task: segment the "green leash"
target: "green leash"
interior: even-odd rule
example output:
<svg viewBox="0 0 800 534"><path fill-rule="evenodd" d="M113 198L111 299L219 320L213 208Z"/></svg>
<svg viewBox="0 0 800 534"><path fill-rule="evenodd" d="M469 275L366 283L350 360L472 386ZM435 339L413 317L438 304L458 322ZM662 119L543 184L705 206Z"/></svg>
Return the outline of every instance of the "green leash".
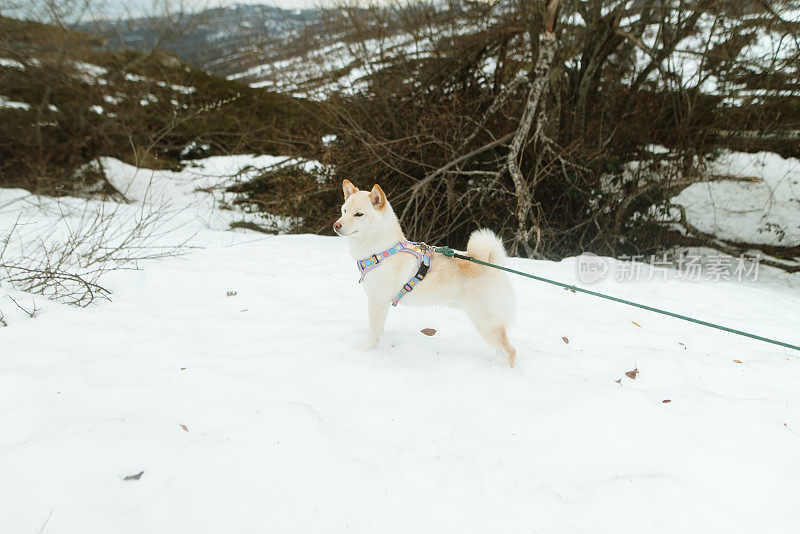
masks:
<svg viewBox="0 0 800 534"><path fill-rule="evenodd" d="M560 282L490 263L457 253L449 247L433 247L434 251L445 256L469 261L547 283L559 286L570 290L584 293L664 315L709 327L746 337L800 351L800 346L795 345L716 324L634 302Z"/></svg>

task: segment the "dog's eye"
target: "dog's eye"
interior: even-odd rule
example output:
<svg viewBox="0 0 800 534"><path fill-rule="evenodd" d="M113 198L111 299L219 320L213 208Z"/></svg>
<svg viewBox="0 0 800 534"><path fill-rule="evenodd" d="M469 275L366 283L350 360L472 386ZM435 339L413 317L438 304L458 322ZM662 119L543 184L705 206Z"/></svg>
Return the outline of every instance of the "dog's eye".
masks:
<svg viewBox="0 0 800 534"><path fill-rule="evenodd" d="M359 217L363 216L363 213L359 212L358 212L354 214L355 217Z"/></svg>

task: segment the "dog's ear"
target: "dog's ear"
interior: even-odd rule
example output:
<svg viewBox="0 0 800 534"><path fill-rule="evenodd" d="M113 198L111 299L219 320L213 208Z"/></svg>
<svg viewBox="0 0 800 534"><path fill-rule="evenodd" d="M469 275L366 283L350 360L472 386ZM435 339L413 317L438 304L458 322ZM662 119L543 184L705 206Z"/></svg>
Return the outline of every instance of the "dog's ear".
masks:
<svg viewBox="0 0 800 534"><path fill-rule="evenodd" d="M379 210L385 206L386 202L386 196L384 192L379 185L375 184L371 191L369 195L370 200L375 208Z"/></svg>
<svg viewBox="0 0 800 534"><path fill-rule="evenodd" d="M345 201L355 192L359 191L357 187L356 187L348 180L344 178L342 185L344 196Z"/></svg>

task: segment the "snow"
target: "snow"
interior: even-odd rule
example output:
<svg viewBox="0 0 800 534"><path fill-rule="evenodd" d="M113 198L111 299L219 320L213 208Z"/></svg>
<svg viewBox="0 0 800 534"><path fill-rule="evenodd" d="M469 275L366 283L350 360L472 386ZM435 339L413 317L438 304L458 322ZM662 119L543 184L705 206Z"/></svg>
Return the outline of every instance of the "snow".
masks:
<svg viewBox="0 0 800 534"><path fill-rule="evenodd" d="M78 61L72 63L79 73L81 80L88 84L94 84L107 85L107 80L101 78L106 75L109 71L105 68L94 64Z"/></svg>
<svg viewBox="0 0 800 534"><path fill-rule="evenodd" d="M348 94L358 93L368 88L368 79L381 69L400 59L418 59L431 56L440 41L473 32L486 30L493 22L490 18L481 24L465 21L458 21L452 24L435 24L421 29L421 34L416 35L402 31L360 41L354 40L343 34L318 36L317 47L303 54L279 59L275 57L268 61L227 76L227 79L244 81L254 88L268 88L285 92L298 97L325 98L333 92Z"/></svg>
<svg viewBox="0 0 800 534"><path fill-rule="evenodd" d="M124 99L124 95L118 92L117 96L114 96L107 94L102 95L104 101L109 104L113 105L117 105L121 103Z"/></svg>
<svg viewBox="0 0 800 534"><path fill-rule="evenodd" d="M161 87L168 87L174 91L187 95L192 94L196 92L196 88L195 87L179 85L175 84L168 84L163 81L159 81L155 84Z"/></svg>
<svg viewBox="0 0 800 534"><path fill-rule="evenodd" d="M196 92L196 88L194 87L168 83L162 80L154 80L141 75L130 73L125 73L124 78L128 81L139 83L155 83L157 86L165 88L169 87L172 91L186 95L192 94ZM156 98L152 95L149 95L148 98Z"/></svg>
<svg viewBox="0 0 800 534"><path fill-rule="evenodd" d="M722 76L714 66L703 58L703 54L715 47L725 47L725 43L743 33L751 34L752 39L741 48L735 62L749 71L757 65L776 65L778 70L791 70L796 63L797 43L778 27L764 22L764 13L757 9L743 13L722 15L708 12L701 15L697 22L695 31L686 34L677 44L673 53L665 58L660 66L675 74L679 82L675 87L699 89L705 93L721 96L727 105L739 105L746 102L763 101L763 96L797 96L800 91L788 89L783 90L752 88L727 76ZM650 50L660 50L664 32L658 26L666 19L672 24L684 19L685 14L679 4L674 4L664 12L664 19L651 20L642 36L642 42ZM792 8L793 2L779 2L769 7L769 12L777 18L787 21L797 20L798 10ZM650 55L637 47L636 52L636 72L631 73L630 82L652 61ZM620 18L619 26L631 28L634 23L640 20L641 14L638 13ZM658 69L654 69L647 78L652 81L664 75ZM569 24L585 24L576 14L567 19ZM739 26L734 23L750 21L750 26Z"/></svg>
<svg viewBox="0 0 800 534"><path fill-rule="evenodd" d="M0 96L0 109L6 108L9 109L13 109L30 110L30 105L24 102L13 101L4 96Z"/></svg>
<svg viewBox="0 0 800 534"><path fill-rule="evenodd" d="M288 231L301 222L297 219L271 215L263 212L219 209L219 205L230 205L238 195L224 191L228 187L255 176L261 171L275 169L284 165L296 164L309 171L324 169L323 165L316 161L280 156L260 155L236 155L232 156L215 156L190 162L184 169L178 172L141 169L112 158L101 158L100 163L104 168L110 183L130 201L147 205L154 209L165 206L180 214L181 224L188 229L200 224L203 228L215 231L225 231L233 223L253 223L278 231Z"/></svg>
<svg viewBox="0 0 800 534"><path fill-rule="evenodd" d="M0 67L13 68L20 70L25 70L24 64L16 60L9 58L0 58Z"/></svg>
<svg viewBox="0 0 800 534"><path fill-rule="evenodd" d="M7 97L1 96L0 94L0 109L6 108L7 109L18 109L28 111L31 109L31 105L25 102L11 100ZM48 104L47 109L54 113L59 111L57 107L51 104Z"/></svg>
<svg viewBox="0 0 800 534"><path fill-rule="evenodd" d="M0 310L9 326L0 328L0 502L0 523L7 532L336 532L698 532L792 532L800 517L796 501L800 483L800 353L516 277L512 278L520 306L510 337L519 352L517 367L511 370L481 342L462 313L449 309L392 308L380 347L367 353L356 349L366 332L366 304L343 238L302 235L270 236L225 228L236 213L213 209L217 198L199 189L223 184L260 166L286 164L287 158L238 156L207 158L180 172L138 170L108 157L100 160L113 183L132 201L118 209L135 212L166 203L175 211L173 240L195 234L189 254L141 264L141 270L109 272L102 282L113 291L112 300L81 310L1 287ZM589 288L799 344L800 295L795 281L766 277L757 282L620 281L610 276ZM43 199L19 190L0 189L0 227L7 228L21 215L23 233L81 210L82 199ZM577 258L556 262L511 259L510 267L577 284ZM32 319L7 297L38 311ZM436 328L433 338L420 334L421 328ZM141 480L122 480L143 470ZM613 273L621 264L607 259ZM624 374L638 368L635 380Z"/></svg>
<svg viewBox="0 0 800 534"><path fill-rule="evenodd" d="M159 101L157 97L153 94L149 94L145 96L147 97L139 100L139 104L142 106L146 106L150 104L151 103L156 103Z"/></svg>
<svg viewBox="0 0 800 534"><path fill-rule="evenodd" d="M688 220L700 230L718 237L745 243L794 246L800 245L800 160L793 158L783 158L776 154L764 152L752 154L739 152L724 151L717 159L709 163L707 173L751 179L755 181L721 181L694 184L681 192L672 202L685 207Z"/></svg>
<svg viewBox="0 0 800 534"><path fill-rule="evenodd" d="M713 156L700 161L699 170L708 179L691 185L672 198L671 204L684 207L688 222L697 229L718 239L753 245L769 245L789 247L800 245L800 161L796 158L785 158L770 152L749 153L726 150L718 150ZM641 185L659 180L683 178L681 164L675 153L660 145L647 145L647 152L664 157L657 165L648 160L627 162L620 173L609 173L601 177L601 190L621 203L631 182ZM654 216L666 222L680 220L679 209L672 209L669 215L654 213Z"/></svg>

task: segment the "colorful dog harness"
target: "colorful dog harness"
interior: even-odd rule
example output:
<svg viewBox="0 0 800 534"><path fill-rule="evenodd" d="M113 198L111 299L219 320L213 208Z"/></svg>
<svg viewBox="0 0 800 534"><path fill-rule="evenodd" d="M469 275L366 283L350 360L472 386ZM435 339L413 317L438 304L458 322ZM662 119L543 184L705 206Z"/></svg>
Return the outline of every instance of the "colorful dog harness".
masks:
<svg viewBox="0 0 800 534"><path fill-rule="evenodd" d="M391 305L396 306L400 299L406 294L412 291L415 286L425 277L430 267L430 262L432 255L431 249L423 243L418 243L407 241L401 241L386 250L373 255L365 259L358 260L357 264L361 274L359 282L363 282L366 273L378 266L380 262L399 252L404 252L412 254L417 258L418 266L418 271L401 289L395 297Z"/></svg>

